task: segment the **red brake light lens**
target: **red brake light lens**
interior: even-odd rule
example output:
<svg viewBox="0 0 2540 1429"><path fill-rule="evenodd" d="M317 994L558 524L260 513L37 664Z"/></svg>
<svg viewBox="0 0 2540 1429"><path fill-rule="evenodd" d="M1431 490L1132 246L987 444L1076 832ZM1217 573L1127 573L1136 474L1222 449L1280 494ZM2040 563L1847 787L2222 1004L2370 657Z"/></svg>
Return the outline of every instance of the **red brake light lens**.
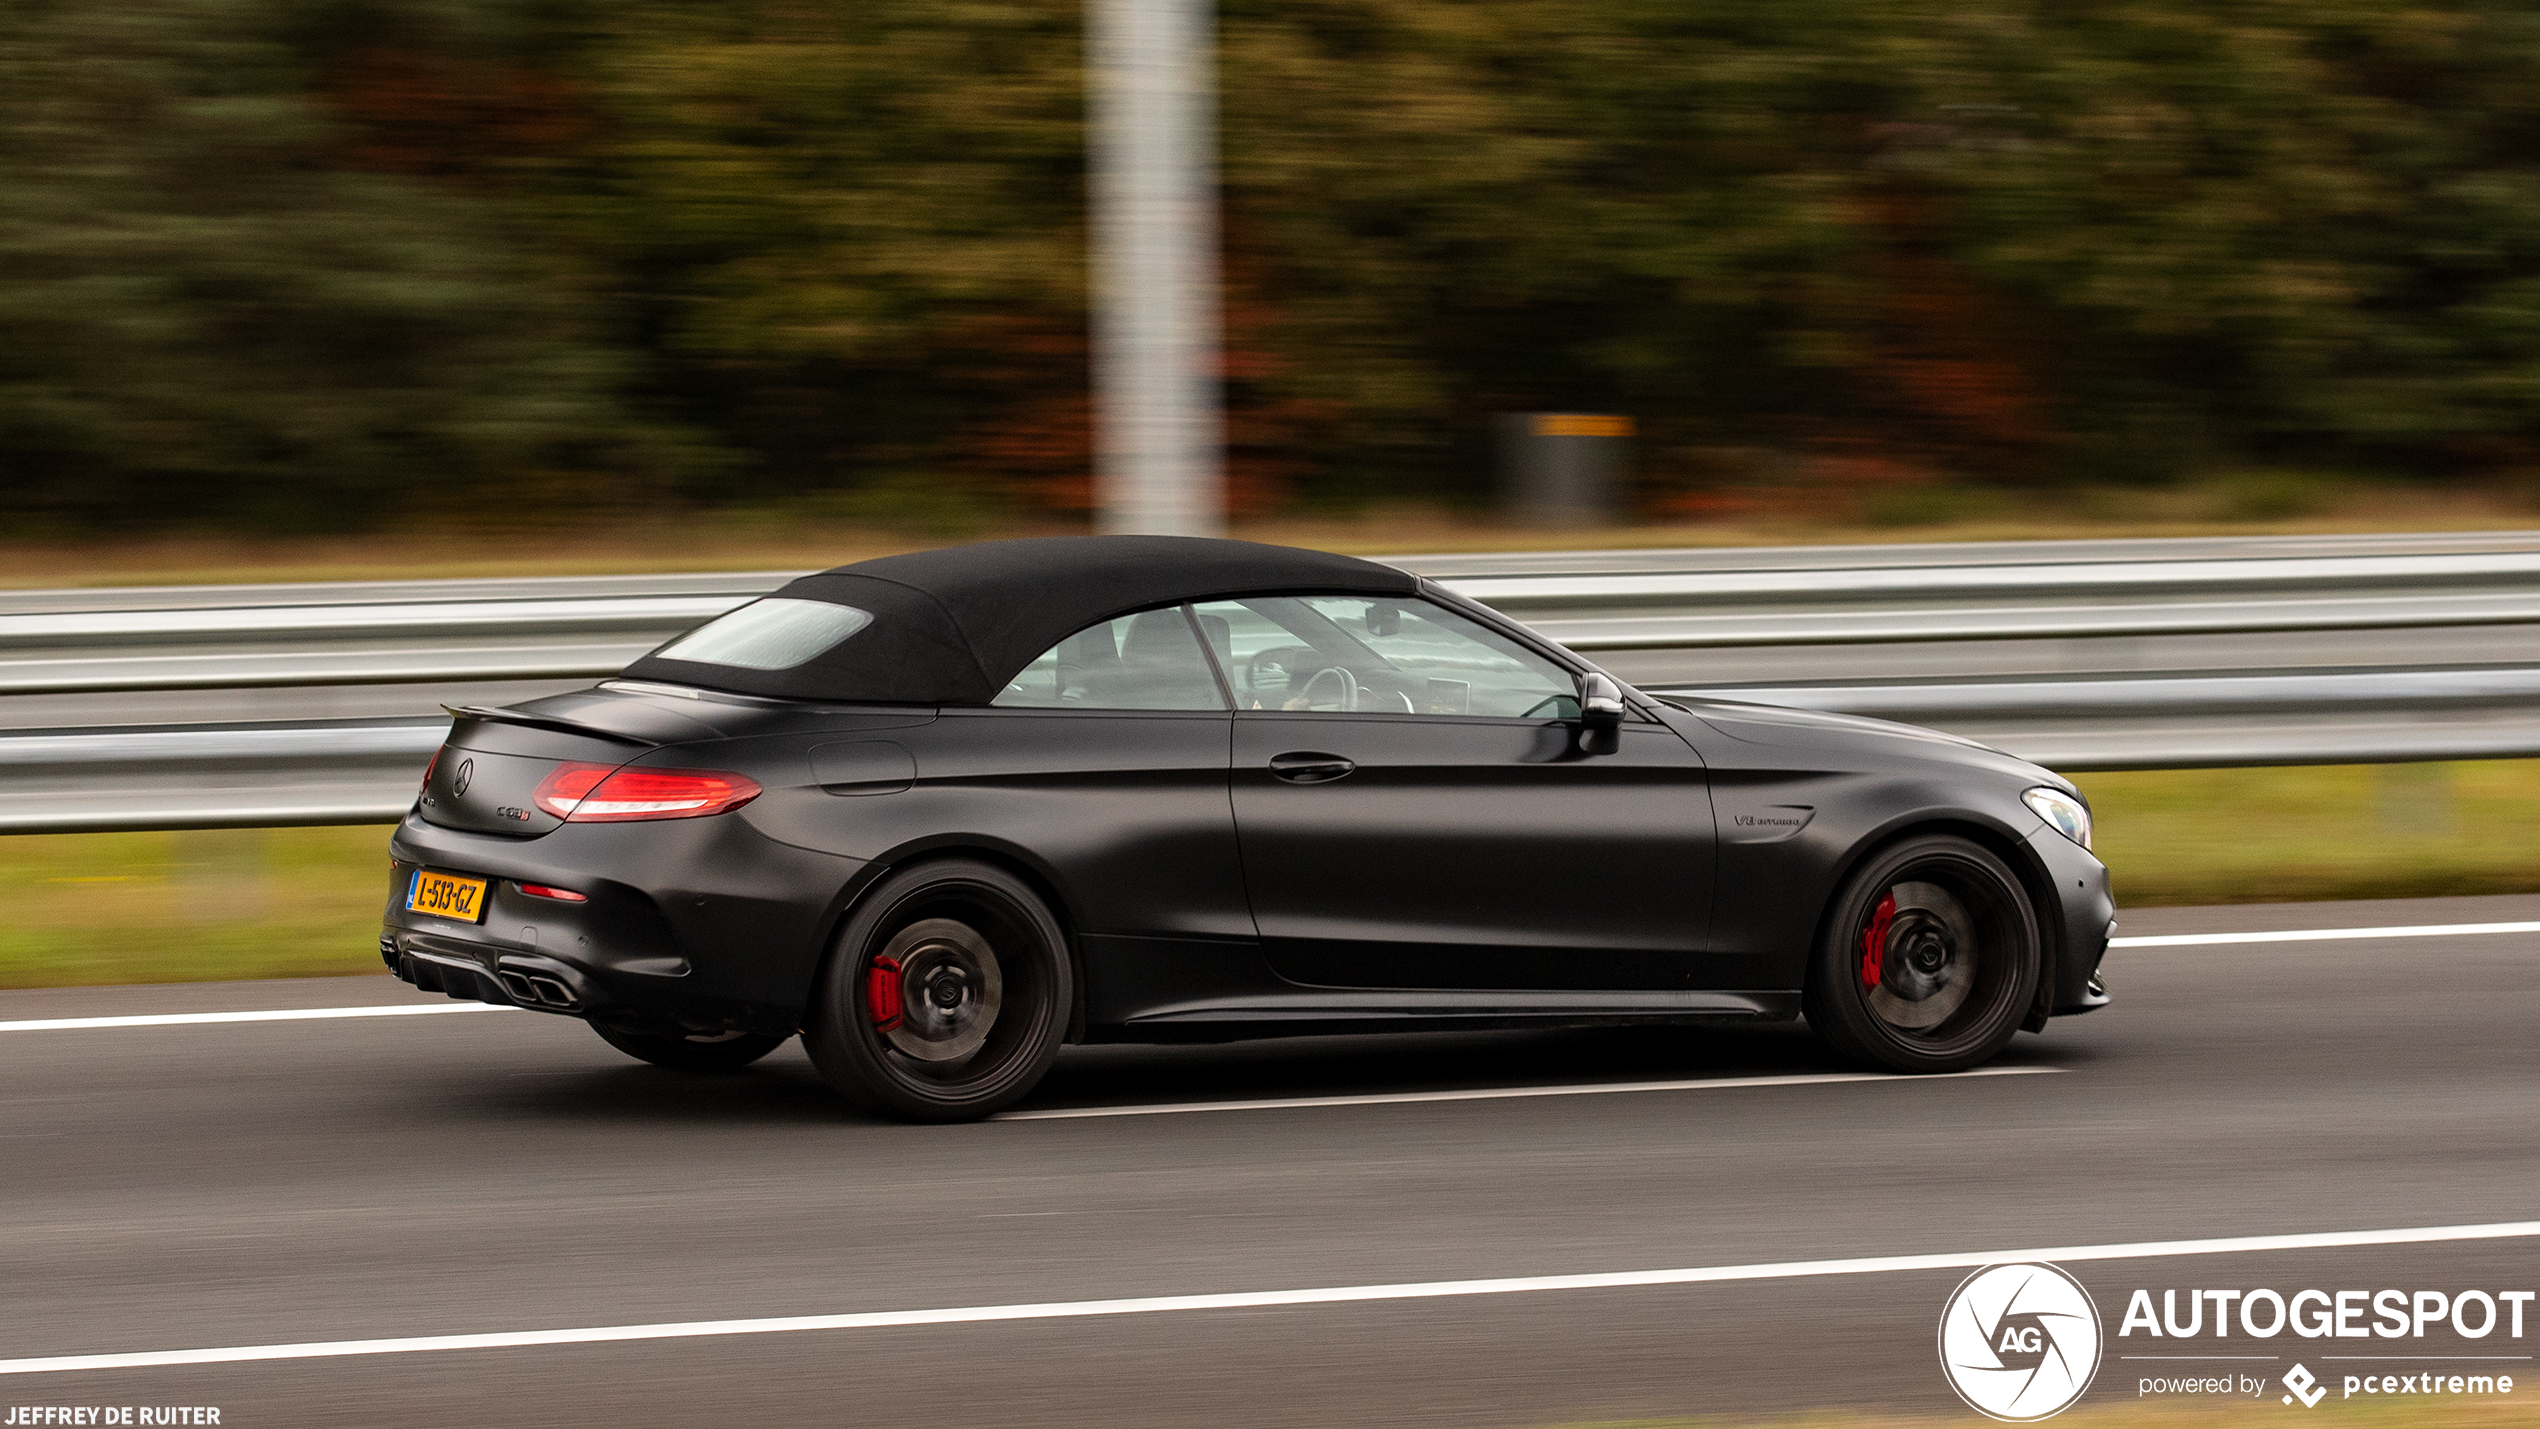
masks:
<svg viewBox="0 0 2540 1429"><path fill-rule="evenodd" d="M532 803L542 810L571 822L611 822L698 817L724 813L744 805L762 792L761 786L742 775L727 772L564 763L549 773L532 794Z"/></svg>
<svg viewBox="0 0 2540 1429"><path fill-rule="evenodd" d="M434 751L422 776L421 789L427 792L437 765L440 754L447 748L446 744Z"/></svg>
<svg viewBox="0 0 2540 1429"><path fill-rule="evenodd" d="M581 801L616 769L615 765L578 762L561 763L546 775L532 793L531 802L537 809L561 818L570 818Z"/></svg>

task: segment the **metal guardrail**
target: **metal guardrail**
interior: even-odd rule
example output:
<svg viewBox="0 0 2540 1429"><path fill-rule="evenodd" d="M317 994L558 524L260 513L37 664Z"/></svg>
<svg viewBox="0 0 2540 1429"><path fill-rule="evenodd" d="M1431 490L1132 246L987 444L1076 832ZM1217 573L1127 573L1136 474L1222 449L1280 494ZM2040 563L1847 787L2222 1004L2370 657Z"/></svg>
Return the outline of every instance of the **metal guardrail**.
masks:
<svg viewBox="0 0 2540 1429"><path fill-rule="evenodd" d="M2540 532L2400 536L1510 554L1393 558L1530 623L1647 689L1865 714L1950 729L2064 770L2540 756ZM663 639L784 582L792 573L0 593L0 833L393 820L446 726L439 704L517 700L603 678Z"/></svg>

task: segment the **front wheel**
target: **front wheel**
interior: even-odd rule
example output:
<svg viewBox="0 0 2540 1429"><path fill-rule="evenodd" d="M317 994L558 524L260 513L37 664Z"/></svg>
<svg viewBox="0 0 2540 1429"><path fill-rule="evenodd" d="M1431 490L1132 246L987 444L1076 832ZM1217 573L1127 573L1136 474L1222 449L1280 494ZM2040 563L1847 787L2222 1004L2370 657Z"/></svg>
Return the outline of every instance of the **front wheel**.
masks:
<svg viewBox="0 0 2540 1429"><path fill-rule="evenodd" d="M993 865L966 859L920 865L887 878L863 899L842 930L807 1017L806 1048L826 1081L847 1100L904 1120L939 1122L979 1119L1011 1104L1038 1083L1058 1054L1074 998L1073 971L1062 930L1039 897L1021 880Z"/></svg>
<svg viewBox="0 0 2540 1429"><path fill-rule="evenodd" d="M1909 1073L1950 1072L1977 1065L1994 1056L2015 1034L2035 997L2041 970L2041 945L2032 906L2018 878L1996 855L1972 841L1945 834L1908 839L1874 856L1837 892L1810 970L1803 1008L1811 1030L1849 1060Z"/></svg>

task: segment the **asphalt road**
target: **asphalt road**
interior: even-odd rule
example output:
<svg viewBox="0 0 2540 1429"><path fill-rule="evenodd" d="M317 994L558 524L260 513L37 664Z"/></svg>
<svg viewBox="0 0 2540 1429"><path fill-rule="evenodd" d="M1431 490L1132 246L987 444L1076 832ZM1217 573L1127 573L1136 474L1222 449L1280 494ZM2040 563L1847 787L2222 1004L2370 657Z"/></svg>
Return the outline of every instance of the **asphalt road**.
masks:
<svg viewBox="0 0 2540 1429"><path fill-rule="evenodd" d="M2110 955L2114 1007L2018 1040L2002 1063L2052 1074L1862 1081L1014 1121L940 1129L879 1124L843 1111L792 1047L745 1074L697 1080L626 1061L574 1022L519 1012L0 1032L0 1360L64 1355L1930 1254L2540 1220L2540 934L2133 948ZM1853 1407L1965 1417L1938 1369L1934 1326L1963 1267L1755 1280L0 1376L0 1422L18 1405L215 1406L222 1425L1521 1425ZM1836 1072L1802 1034L1476 1034L1071 1052L1030 1106L1041 1109ZM2084 1403L2134 1399L2160 1352L2250 1355L2215 1369L2278 1376L2301 1357L2333 1386L2375 1353L2533 1355L2540 1307L2523 1338L2154 1340L2115 1332L2133 1288L2540 1289L2540 1238L2074 1261L2107 1324L2107 1358ZM385 978L0 993L0 1021L421 1001ZM2540 920L2540 897L2130 912L2125 934ZM2270 1379L2250 1412L2285 1413Z"/></svg>

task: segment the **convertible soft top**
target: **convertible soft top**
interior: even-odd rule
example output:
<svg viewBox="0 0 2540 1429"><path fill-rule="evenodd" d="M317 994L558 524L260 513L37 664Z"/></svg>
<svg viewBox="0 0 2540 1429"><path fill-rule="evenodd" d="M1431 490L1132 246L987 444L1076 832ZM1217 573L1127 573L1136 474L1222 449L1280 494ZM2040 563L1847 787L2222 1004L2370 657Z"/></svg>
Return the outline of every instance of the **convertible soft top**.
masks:
<svg viewBox="0 0 2540 1429"><path fill-rule="evenodd" d="M1168 603L1280 591L1410 596L1419 579L1395 568L1339 555L1242 541L1156 536L1086 536L1004 540L873 559L798 578L771 597L824 602L868 612L874 619L828 649L786 669L756 669L647 655L625 668L624 676L777 697L857 703L985 705L1017 674L1058 641L1099 621Z"/></svg>

